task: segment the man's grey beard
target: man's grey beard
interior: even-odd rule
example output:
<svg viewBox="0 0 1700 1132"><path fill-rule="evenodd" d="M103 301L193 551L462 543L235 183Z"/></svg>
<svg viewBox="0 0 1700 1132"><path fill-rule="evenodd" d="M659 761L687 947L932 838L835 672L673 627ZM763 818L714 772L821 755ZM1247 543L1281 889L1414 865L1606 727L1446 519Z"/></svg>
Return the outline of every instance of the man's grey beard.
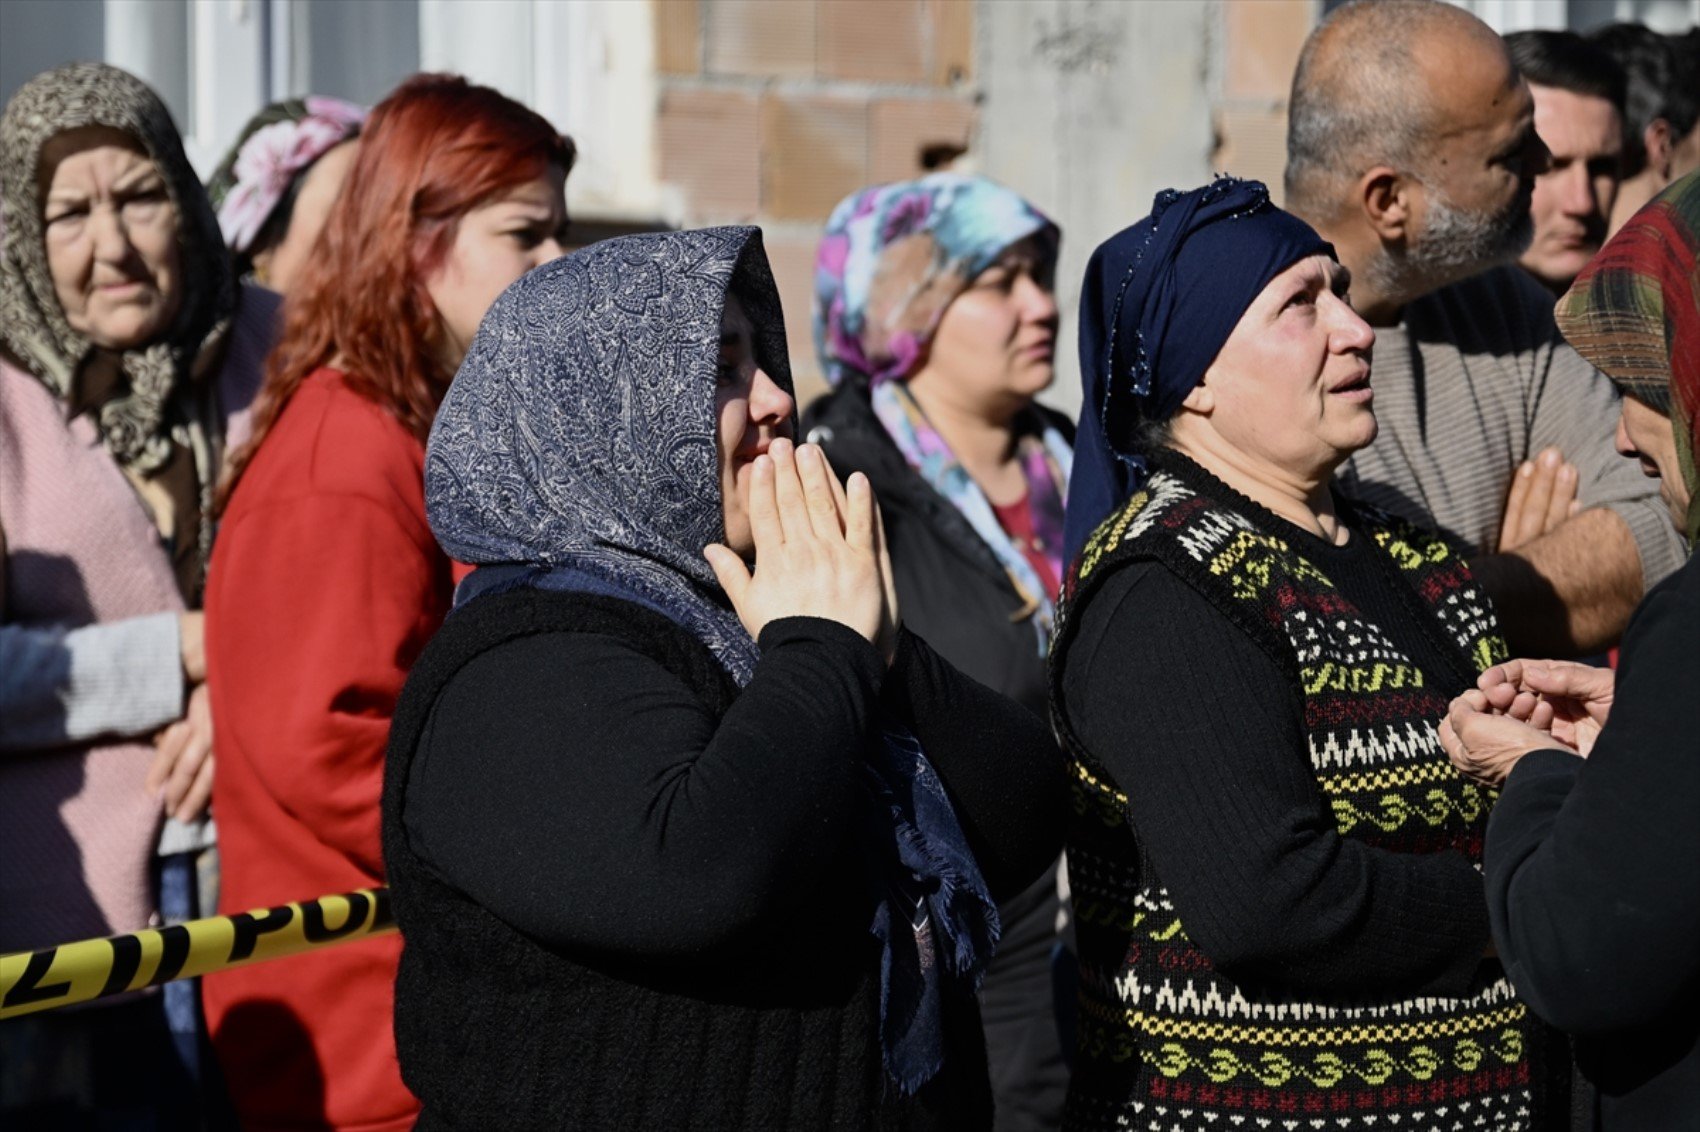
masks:
<svg viewBox="0 0 1700 1132"><path fill-rule="evenodd" d="M1429 186L1429 203L1424 230L1415 245L1382 249L1370 266L1371 282L1381 294L1404 303L1498 265L1514 262L1531 244L1534 232L1528 197L1520 193L1499 213L1487 214L1471 213L1455 207L1436 187Z"/></svg>

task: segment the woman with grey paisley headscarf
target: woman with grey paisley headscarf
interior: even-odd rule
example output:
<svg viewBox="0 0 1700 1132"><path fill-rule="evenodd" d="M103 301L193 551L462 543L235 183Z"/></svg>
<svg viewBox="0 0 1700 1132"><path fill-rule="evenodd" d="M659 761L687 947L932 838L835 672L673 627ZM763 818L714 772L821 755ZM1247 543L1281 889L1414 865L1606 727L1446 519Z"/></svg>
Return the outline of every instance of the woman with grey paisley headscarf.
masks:
<svg viewBox="0 0 1700 1132"><path fill-rule="evenodd" d="M156 911L153 853L199 849L213 768L199 605L212 532L210 496L226 447L241 440L272 329L275 298L236 286L213 214L165 106L140 79L103 64L72 64L39 75L15 92L0 121L0 540L0 953L144 928ZM34 1112L30 1104L69 1106L83 1117L110 1103L109 1074L120 1073L134 1085L124 1104L171 1104L172 1072L152 1060L168 1047L158 994L82 1012L44 1015L7 1026L7 1062L14 1040L32 1049L23 1074L7 1074L0 1110ZM187 868L180 858L162 882L188 913ZM88 1074L66 1069L87 1057Z"/></svg>
<svg viewBox="0 0 1700 1132"><path fill-rule="evenodd" d="M1038 876L1057 852L1064 786L1051 736L1035 715L961 675L900 625L872 492L860 474L841 487L817 446L792 444L795 421L779 302L755 228L632 236L591 246L517 281L489 312L434 424L425 466L428 519L445 552L477 567L458 587L455 611L415 665L395 717L386 764L383 852L404 944L396 994L396 1042L404 1079L424 1105L419 1127L989 1128L991 1098L973 990L998 937L995 902Z"/></svg>

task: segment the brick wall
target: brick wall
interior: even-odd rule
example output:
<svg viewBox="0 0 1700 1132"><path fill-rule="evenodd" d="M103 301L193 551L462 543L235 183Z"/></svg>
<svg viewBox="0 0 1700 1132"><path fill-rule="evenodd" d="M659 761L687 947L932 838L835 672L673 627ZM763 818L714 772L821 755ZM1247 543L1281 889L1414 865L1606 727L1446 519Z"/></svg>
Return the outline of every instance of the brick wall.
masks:
<svg viewBox="0 0 1700 1132"><path fill-rule="evenodd" d="M1221 84L1214 111L1217 146L1211 162L1216 169L1267 182L1278 204L1283 198L1281 181L1284 169L1288 98L1293 71L1305 40L1321 15L1319 0L1223 0L1221 16Z"/></svg>
<svg viewBox="0 0 1700 1132"><path fill-rule="evenodd" d="M920 175L934 161L970 149L975 126L974 0L650 0L655 10L655 57L658 76L658 177L678 194L678 215L687 226L748 221L761 224L786 309L788 337L800 396L804 401L822 390L809 327L813 256L821 227L836 202L861 186Z"/></svg>
<svg viewBox="0 0 1700 1132"><path fill-rule="evenodd" d="M1288 87L1299 50L1322 10L1321 0L1175 0L1172 8L1144 0L648 0L654 13L657 177L672 195L671 217L688 226L751 221L762 226L784 302L795 378L804 401L822 389L809 326L813 257L822 223L839 199L865 185L916 176L956 153L1050 209L1065 229L1065 270L1077 271L1093 243L1142 215L1156 186L1202 182L1209 168L1264 179L1280 198ZM1051 402L1072 411L1077 398L1071 350L1063 360ZM1070 340L1078 278L1058 281ZM1066 123L1053 118L1065 105L1075 109Z"/></svg>

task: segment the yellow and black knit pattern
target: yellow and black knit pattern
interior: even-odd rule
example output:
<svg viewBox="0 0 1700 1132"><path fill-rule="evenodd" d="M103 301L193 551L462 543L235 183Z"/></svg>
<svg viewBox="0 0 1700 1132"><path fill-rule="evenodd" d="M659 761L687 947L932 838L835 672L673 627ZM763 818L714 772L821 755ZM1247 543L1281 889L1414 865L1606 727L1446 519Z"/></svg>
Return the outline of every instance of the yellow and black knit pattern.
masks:
<svg viewBox="0 0 1700 1132"><path fill-rule="evenodd" d="M1158 1132L1198 1128L1529 1128L1533 1123L1531 1050L1540 1028L1492 964L1463 998L1421 997L1374 1005L1330 1005L1249 995L1218 972L1188 936L1166 889L1144 856L1129 818L1127 790L1071 736L1066 719L1055 720L1072 758L1074 808L1068 850L1082 977L1078 1059L1067 1119L1070 1130L1132 1128ZM1265 639L1284 654L1301 688L1310 765L1342 835L1402 853L1461 850L1477 863L1490 798L1450 768L1432 729L1447 704L1405 652L1355 609L1320 570L1281 537L1179 477L1160 471L1088 543L1059 607L1053 681L1072 629L1072 614L1114 565L1135 559L1156 560L1190 581L1249 629L1275 626ZM1464 653L1482 667L1506 656L1491 610L1460 561L1440 541L1376 516L1355 518Z"/></svg>

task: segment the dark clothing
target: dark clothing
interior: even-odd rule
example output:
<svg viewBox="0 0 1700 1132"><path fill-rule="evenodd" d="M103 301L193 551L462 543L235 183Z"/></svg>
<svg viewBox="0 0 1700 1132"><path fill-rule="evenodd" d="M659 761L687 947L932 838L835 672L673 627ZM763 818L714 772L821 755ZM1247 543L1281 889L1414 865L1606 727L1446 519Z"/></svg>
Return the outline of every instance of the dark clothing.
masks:
<svg viewBox="0 0 1700 1132"><path fill-rule="evenodd" d="M823 446L840 477L863 471L879 500L904 621L960 670L1047 718L1046 661L1021 600L999 560L957 509L910 467L872 410L864 387L849 383L815 401L804 417L804 433ZM1053 868L1024 892L1000 905L1004 933L982 987L981 999L999 1132L1039 1132L1059 1124L1067 1085L1067 1068L1057 1024L1051 967L1060 905ZM1039 408L1046 422L1070 436L1073 426L1061 417Z"/></svg>
<svg viewBox="0 0 1700 1132"><path fill-rule="evenodd" d="M844 386L813 402L803 420L803 433L825 449L840 478L859 470L867 476L880 505L905 624L968 675L1024 705L1042 718L1047 715L1046 663L1033 628L1003 566L965 517L909 466L872 411L865 392ZM1048 423L1070 434L1073 428L1063 419L1040 408Z"/></svg>
<svg viewBox="0 0 1700 1132"><path fill-rule="evenodd" d="M1196 942L1234 979L1273 983L1292 994L1324 996L1396 988L1408 993L1456 995L1466 991L1490 938L1480 876L1463 854L1393 855L1319 828L1327 805L1308 760L1293 757L1306 746L1302 697L1274 659L1209 600L1158 562L1131 562L1106 579L1085 610L1062 679L1076 736L1129 788L1133 822ZM1424 641L1415 619L1386 598L1395 597L1361 533L1345 547L1302 546L1349 599L1370 598L1377 613L1364 612L1394 640ZM1441 667L1443 695L1457 695L1473 683L1453 674L1461 659Z"/></svg>
<svg viewBox="0 0 1700 1132"><path fill-rule="evenodd" d="M910 725L945 784L994 896L1020 890L1053 856L1060 840L1062 781L1048 733L1036 719L958 674L908 632L889 671L864 639L835 622L795 617L766 627L755 677L741 693L703 645L668 619L619 599L526 590L477 599L452 616L415 666L392 733L385 793L385 855L405 944L397 990L397 1040L404 1078L424 1103L423 1127L702 1128L986 1127L991 1117L974 1003L947 1003L947 1066L916 1098L900 1098L882 1073L879 1039L879 944L868 932L876 902L861 832L866 816L861 760L876 706Z"/></svg>
<svg viewBox="0 0 1700 1132"><path fill-rule="evenodd" d="M1650 591L1625 632L1610 717L1586 761L1558 750L1532 752L1514 767L1488 825L1486 879L1494 938L1514 984L1536 1013L1574 1037L1578 1067L1597 1090L1596 1128L1640 1132L1700 1128L1700 726L1695 713L1700 690L1700 558L1691 558L1685 567Z"/></svg>
<svg viewBox="0 0 1700 1132"><path fill-rule="evenodd" d="M1434 732L1448 702L1505 651L1491 607L1445 543L1378 513L1342 506L1350 542L1337 548L1285 522L1175 452L1159 454L1150 481L1091 535L1066 587L1052 658L1055 718L1071 758L1076 797L1067 846L1081 966L1081 1024L1066 1129L1249 1127L1284 1112L1342 1128L1466 1126L1508 1132L1548 1128L1563 1106L1564 1050L1520 1001L1487 950L1489 932L1477 862L1490 798L1451 768Z"/></svg>

